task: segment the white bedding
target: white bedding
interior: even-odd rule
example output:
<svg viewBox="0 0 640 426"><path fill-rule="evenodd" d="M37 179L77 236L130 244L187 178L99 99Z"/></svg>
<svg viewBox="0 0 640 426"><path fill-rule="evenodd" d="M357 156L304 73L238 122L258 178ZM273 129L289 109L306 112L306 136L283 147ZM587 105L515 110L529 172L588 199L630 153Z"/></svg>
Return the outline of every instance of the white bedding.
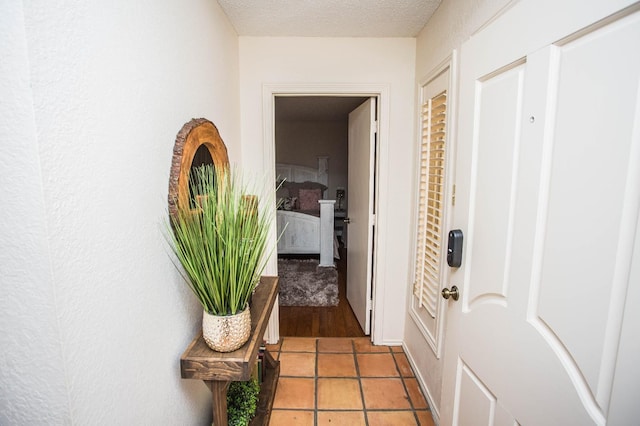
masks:
<svg viewBox="0 0 640 426"><path fill-rule="evenodd" d="M278 242L278 254L320 254L320 219L318 211L312 211L312 214L307 214L310 212L277 210L277 228L280 238ZM333 243L333 257L339 260L338 241L335 232L331 228Z"/></svg>
<svg viewBox="0 0 640 426"><path fill-rule="evenodd" d="M277 198L287 206L287 210L277 210L277 230L280 237L277 248L279 254L320 254L320 264L324 266L333 265L333 258L339 258L337 238L334 231L334 212L335 200L327 200L323 198L326 194L328 177L328 157L319 157L317 170L310 167L279 163L275 165L279 182L284 181L278 188Z"/></svg>

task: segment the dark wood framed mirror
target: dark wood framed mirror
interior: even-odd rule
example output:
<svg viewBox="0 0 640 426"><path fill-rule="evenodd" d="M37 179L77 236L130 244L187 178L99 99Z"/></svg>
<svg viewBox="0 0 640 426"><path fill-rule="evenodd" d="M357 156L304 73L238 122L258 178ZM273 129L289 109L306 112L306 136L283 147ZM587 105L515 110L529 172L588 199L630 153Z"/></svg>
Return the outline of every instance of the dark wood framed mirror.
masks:
<svg viewBox="0 0 640 426"><path fill-rule="evenodd" d="M173 216L177 211L177 206L183 203L190 203L190 175L192 168L205 164L214 164L215 168L229 167L229 161L226 146L221 138L217 128L210 120L199 118L187 122L178 133L175 141L171 166L168 197L169 213Z"/></svg>

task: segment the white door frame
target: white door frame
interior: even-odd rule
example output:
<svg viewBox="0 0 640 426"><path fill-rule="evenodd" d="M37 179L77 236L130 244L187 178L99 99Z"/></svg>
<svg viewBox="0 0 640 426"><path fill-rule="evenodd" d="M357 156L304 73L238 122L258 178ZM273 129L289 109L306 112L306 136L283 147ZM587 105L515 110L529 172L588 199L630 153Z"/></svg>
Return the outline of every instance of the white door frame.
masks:
<svg viewBox="0 0 640 426"><path fill-rule="evenodd" d="M389 122L390 121L389 86L385 84L283 84L263 84L263 169L265 173L265 178L275 182L275 96L334 96L377 97L378 119L379 124L378 131L377 146L375 202L374 207L376 212L379 212L379 207L384 205L380 200L380 193L379 188L386 188L388 180L387 170ZM384 294L384 280L378 280L377 277L384 277L386 264L377 260L385 257L385 249L376 243L380 225L376 223L373 238L373 254L374 270L372 276L372 304L371 339L373 343L382 341L382 336L384 317L383 300L379 300L378 295ZM273 344L279 340L279 312L276 300L265 336L268 343ZM272 256L265 270L265 275L277 275L277 256ZM273 222L272 243L275 248L275 219Z"/></svg>

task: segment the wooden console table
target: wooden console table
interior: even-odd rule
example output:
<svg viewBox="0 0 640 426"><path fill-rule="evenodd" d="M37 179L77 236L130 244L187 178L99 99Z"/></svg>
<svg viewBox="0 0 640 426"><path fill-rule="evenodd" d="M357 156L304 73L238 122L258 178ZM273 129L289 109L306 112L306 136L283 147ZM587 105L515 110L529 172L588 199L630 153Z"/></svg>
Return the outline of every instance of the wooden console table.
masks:
<svg viewBox="0 0 640 426"><path fill-rule="evenodd" d="M263 336L277 295L278 277L262 277L260 283L257 287L251 301L251 334L247 343L235 352L223 353L214 351L209 348L203 338L201 333L192 341L183 354L180 361L182 378L203 380L212 392L213 408L213 425L218 426L227 426L228 422L227 413L227 391L231 381L246 381L250 379L256 361L259 348L263 341ZM261 385L257 412L250 425L268 425L279 374L279 362L273 359L269 352L265 351L264 361L265 377Z"/></svg>

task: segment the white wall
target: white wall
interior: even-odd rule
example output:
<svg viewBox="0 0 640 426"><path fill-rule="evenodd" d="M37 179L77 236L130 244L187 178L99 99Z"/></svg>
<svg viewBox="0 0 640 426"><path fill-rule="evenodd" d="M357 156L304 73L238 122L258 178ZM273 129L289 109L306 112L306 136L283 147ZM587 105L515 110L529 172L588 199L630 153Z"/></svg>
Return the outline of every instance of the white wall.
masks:
<svg viewBox="0 0 640 426"><path fill-rule="evenodd" d="M233 159L238 160L240 145L238 37L215 1L195 0L176 2L131 1L91 2L80 1L28 2L9 0L0 6L0 158L3 207L0 211L2 246L0 253L0 424L204 424L210 420L210 393L201 382L180 379L179 357L200 326L201 309L170 263L160 231L165 209L170 162L176 133L192 117L207 117L217 124Z"/></svg>
<svg viewBox="0 0 640 426"><path fill-rule="evenodd" d="M443 0L440 6L417 37L416 56L416 90L424 79L456 49L460 48L463 42L509 4L510 0ZM413 364L420 380L428 395L429 402L436 418L438 418L441 398L442 376L442 359L437 359L412 318L407 315L404 336L404 342L408 357ZM448 115L455 119L457 99L455 100ZM415 229L415 216L412 216L411 229ZM416 158L420 154L414 149ZM418 183L414 182L414 191ZM417 103L415 108L419 111ZM416 133L415 140L419 137ZM414 207L411 213L415 213Z"/></svg>
<svg viewBox="0 0 640 426"><path fill-rule="evenodd" d="M382 117L384 127L381 136L379 205L377 249L378 253L376 298L375 302L374 337L377 343L398 344L402 341L405 317L408 269L407 258L409 251L409 205L412 199L407 188L411 185L412 172L406 165L412 163L412 150L414 121L415 39L319 38L284 38L240 37L240 71L242 126L242 152L244 165L261 171L265 168L264 132L264 122L273 118L263 115L263 85L295 85L320 88L324 85L342 85L347 93L354 94L351 89L363 84L388 86L388 99L383 99L388 109ZM382 317L384 321L375 326Z"/></svg>
<svg viewBox="0 0 640 426"><path fill-rule="evenodd" d="M0 212L0 233L2 240L0 251L0 371L0 424L33 424L37 423L58 424L70 423L69 403L66 388L63 359L55 306L55 291L47 240L47 220L42 189L42 179L34 118L34 109L30 85L22 0L3 5L0 20L0 133L0 186L3 202Z"/></svg>

